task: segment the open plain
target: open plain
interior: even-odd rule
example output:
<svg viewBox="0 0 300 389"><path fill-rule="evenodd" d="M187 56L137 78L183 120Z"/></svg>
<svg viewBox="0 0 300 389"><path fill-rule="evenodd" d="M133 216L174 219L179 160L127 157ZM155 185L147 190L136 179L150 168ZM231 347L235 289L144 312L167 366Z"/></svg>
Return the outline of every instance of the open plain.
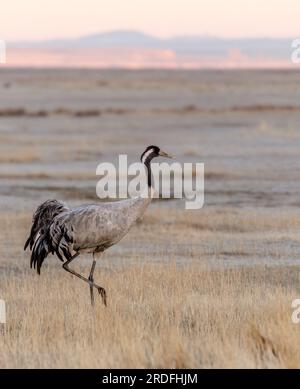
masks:
<svg viewBox="0 0 300 389"><path fill-rule="evenodd" d="M0 330L0 367L18 368L95 368L214 367L229 368L300 367L300 325L292 322L292 301L300 296L300 129L300 71L203 71L47 70L14 70L2 69L0 74L0 298L7 302L7 324ZM63 270L57 257L48 257L40 277L29 266L29 253L22 250L29 231L33 212L40 203L50 198L62 200L72 206L100 201L96 195L96 167L101 161L115 162L119 154L127 154L130 162L137 161L144 147L153 143L175 155L179 162L203 162L205 166L205 206L199 210L185 210L184 199L155 199L144 217L119 244L108 250L96 269L95 278L108 291L108 308L103 308L100 297L94 310L89 305L89 287ZM87 255L76 259L76 268L87 273L92 259Z"/></svg>

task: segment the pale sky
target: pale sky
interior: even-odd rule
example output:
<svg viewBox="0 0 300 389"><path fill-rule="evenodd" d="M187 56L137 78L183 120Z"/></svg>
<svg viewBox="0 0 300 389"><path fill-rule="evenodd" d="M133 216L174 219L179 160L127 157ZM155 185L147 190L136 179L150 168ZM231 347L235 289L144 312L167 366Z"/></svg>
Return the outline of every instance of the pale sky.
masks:
<svg viewBox="0 0 300 389"><path fill-rule="evenodd" d="M11 40L24 40L31 39L35 40L62 37L74 37L94 33L119 29L134 29L162 37L186 34L208 35L228 37L247 37L251 36L280 37L300 37L300 0L2 0L0 8L0 39Z"/></svg>

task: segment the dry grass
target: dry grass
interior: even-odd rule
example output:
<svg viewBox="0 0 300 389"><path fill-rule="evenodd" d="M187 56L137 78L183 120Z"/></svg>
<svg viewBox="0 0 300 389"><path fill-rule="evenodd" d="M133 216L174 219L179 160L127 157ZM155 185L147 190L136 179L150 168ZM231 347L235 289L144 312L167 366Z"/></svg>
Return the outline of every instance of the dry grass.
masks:
<svg viewBox="0 0 300 389"><path fill-rule="evenodd" d="M1 275L1 289L8 306L8 322L0 339L0 366L14 368L65 368L86 367L99 368L152 368L218 367L229 368L300 367L299 328L291 322L291 301L299 289L297 283L297 270L288 271L281 268L271 270L261 267L254 269L224 269L212 270L198 264L184 267L174 265L144 265L139 264L128 267L105 270L97 269L96 278L107 290L109 298L108 308L104 308L99 297L94 311L89 304L89 287L57 267L46 267L41 277L17 267Z"/></svg>
<svg viewBox="0 0 300 389"><path fill-rule="evenodd" d="M0 367L296 367L300 367L299 327L291 322L291 301L300 297L299 278L300 216L298 195L300 190L298 147L300 111L296 96L299 74L291 72L173 72L84 71L80 73L68 69L51 71L4 71L1 80L9 95L10 107L5 96L0 103L0 298L6 299L8 322L0 336ZM142 221L117 245L109 250L97 267L95 278L107 289L109 306L105 310L99 297L95 311L90 308L88 286L64 271L57 259L48 258L40 278L28 267L29 253L23 253L22 248L30 225L33 208L48 198L62 199L72 205L97 201L95 191L97 162L111 161L119 154L128 153L129 160L135 161L146 145L154 143L174 154L180 162L205 162L205 207L198 212L185 211L183 201L154 201ZM91 259L79 257L74 266L87 274Z"/></svg>
<svg viewBox="0 0 300 389"><path fill-rule="evenodd" d="M229 210L203 209L201 221L184 212L168 210L169 224L164 226L160 222L166 210L153 207L146 215L144 222L135 227L125 240L131 248L127 253L121 243L116 250L108 250L105 261L99 261L94 278L108 291L108 308L103 307L99 296L94 310L90 307L88 286L64 271L57 259L49 258L40 277L28 268L28 254L22 254L21 249L30 221L30 215L27 211L16 214L6 212L1 215L3 233L0 238L2 253L0 272L1 298L6 299L8 321L0 338L0 367L49 368L95 368L190 367L253 368L276 367L285 368L300 367L299 327L291 322L291 301L299 296L298 268L289 266L265 267L261 265L232 268L220 265L212 268L205 260L202 246L209 244L216 260L223 255L224 247L215 237L222 239L232 257L244 250L247 242L246 226L241 223L242 215ZM270 224L276 215L259 212L252 220L249 216L248 235L255 229L272 233L284 225L286 233L295 229L296 221L278 213L271 229ZM168 250L168 263L151 264L154 256L164 257L159 251L161 242L170 242L170 236L176 240L176 246ZM78 259L74 267L84 273L88 272L89 262ZM188 265L176 265L175 260L178 250L187 261ZM185 250L180 239L181 231L187 231L184 240L189 235L189 244ZM158 254L142 239L154 240ZM136 242L143 244L143 251L136 251ZM230 230L234 231L230 239L228 234ZM195 246L196 238L201 245Z"/></svg>
<svg viewBox="0 0 300 389"><path fill-rule="evenodd" d="M31 162L35 162L40 161L41 158L39 150L36 148L31 146L27 147L16 147L15 145L12 147L6 145L6 147L1 149L0 159L0 163L16 163ZM8 173L6 177L9 177Z"/></svg>

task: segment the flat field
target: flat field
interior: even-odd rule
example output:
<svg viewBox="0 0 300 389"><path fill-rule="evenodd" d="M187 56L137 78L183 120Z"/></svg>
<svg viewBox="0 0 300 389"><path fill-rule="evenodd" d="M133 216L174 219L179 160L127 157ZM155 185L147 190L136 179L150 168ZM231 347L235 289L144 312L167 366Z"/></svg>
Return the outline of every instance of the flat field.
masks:
<svg viewBox="0 0 300 389"><path fill-rule="evenodd" d="M300 161L299 154L300 130L300 71L205 71L29 70L0 70L0 297L7 302L7 324L0 330L0 367L22 368L129 367L216 367L227 368L300 367L300 325L292 323L292 301L300 296ZM99 296L95 309L90 308L89 287L63 270L57 257L48 257L40 278L29 266L29 254L22 251L31 223L32 213L39 204L49 198L58 198L72 206L100 201L96 195L96 166L103 161L115 162L119 154L128 154L129 162L137 161L148 144L155 144L175 155L179 162L205 162L205 205L201 210L187 211L184 199L154 200L144 217L117 246L110 248L97 264L95 278L108 292L108 307L104 309ZM76 268L87 274L92 260L87 254L76 259Z"/></svg>

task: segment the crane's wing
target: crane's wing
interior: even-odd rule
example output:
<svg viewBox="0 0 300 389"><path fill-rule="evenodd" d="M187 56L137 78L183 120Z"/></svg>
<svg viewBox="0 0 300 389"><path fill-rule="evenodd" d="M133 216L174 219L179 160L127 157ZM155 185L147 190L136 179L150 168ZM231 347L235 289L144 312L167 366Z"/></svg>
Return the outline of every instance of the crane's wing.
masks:
<svg viewBox="0 0 300 389"><path fill-rule="evenodd" d="M48 200L40 205L35 212L33 216L33 221L31 230L28 238L23 249L26 250L29 244L31 250L37 238L41 235L45 234L55 216L61 213L69 210L69 208L63 203L56 200Z"/></svg>
<svg viewBox="0 0 300 389"><path fill-rule="evenodd" d="M68 212L69 208L64 204L56 200L48 200L39 206L34 214L33 218L33 222L30 234L24 246L24 251L29 246L32 253L30 262L30 266L36 268L39 275L40 273L40 269L44 260L50 252L56 251L53 247L50 235L50 228L54 219L59 215ZM61 256L58 257L62 260Z"/></svg>

